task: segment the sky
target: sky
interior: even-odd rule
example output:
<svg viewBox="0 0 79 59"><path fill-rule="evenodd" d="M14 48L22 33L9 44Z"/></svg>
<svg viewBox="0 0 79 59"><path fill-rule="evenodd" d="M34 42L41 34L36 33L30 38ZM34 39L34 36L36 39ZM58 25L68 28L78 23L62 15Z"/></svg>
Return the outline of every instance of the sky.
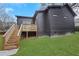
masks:
<svg viewBox="0 0 79 59"><path fill-rule="evenodd" d="M32 17L34 15L35 11L39 9L40 8L40 4L38 3L8 3L4 4L6 3L2 4L0 2L0 6L1 4L6 10L7 13L8 11L13 13L12 14L19 16L28 16Z"/></svg>

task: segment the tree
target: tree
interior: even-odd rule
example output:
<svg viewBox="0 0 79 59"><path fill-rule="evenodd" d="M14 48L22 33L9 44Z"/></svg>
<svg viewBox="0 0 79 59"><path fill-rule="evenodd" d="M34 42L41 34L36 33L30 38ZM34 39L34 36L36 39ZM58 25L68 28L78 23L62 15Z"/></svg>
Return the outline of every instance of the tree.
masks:
<svg viewBox="0 0 79 59"><path fill-rule="evenodd" d="M12 24L16 22L12 21L15 20L15 19L8 10L8 12L7 13L6 8L2 7L4 5L0 6L0 31L4 31L3 32L7 31Z"/></svg>
<svg viewBox="0 0 79 59"><path fill-rule="evenodd" d="M78 16L79 14L79 3L73 3L72 2L71 7Z"/></svg>

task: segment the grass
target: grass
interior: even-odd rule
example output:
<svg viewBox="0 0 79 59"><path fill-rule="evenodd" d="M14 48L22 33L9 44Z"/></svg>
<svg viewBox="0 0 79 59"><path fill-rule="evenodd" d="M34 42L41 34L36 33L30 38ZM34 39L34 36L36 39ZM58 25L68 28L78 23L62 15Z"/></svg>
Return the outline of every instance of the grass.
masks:
<svg viewBox="0 0 79 59"><path fill-rule="evenodd" d="M24 39L23 41L23 38L20 42L20 47L18 51L15 55L18 56L79 56L79 33L76 33L66 36L50 38L46 36L41 38L36 38Z"/></svg>
<svg viewBox="0 0 79 59"><path fill-rule="evenodd" d="M3 44L3 39L1 34L0 36L0 50L2 50Z"/></svg>

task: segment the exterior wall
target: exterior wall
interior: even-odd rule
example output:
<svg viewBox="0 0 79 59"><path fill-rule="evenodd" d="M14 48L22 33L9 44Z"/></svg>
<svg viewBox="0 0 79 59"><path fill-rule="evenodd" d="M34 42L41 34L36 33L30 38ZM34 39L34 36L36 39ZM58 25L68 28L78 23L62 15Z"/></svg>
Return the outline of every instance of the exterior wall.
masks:
<svg viewBox="0 0 79 59"><path fill-rule="evenodd" d="M66 26L66 30L64 31L70 32L74 32L75 27L74 18L74 17L71 13L67 8L68 7L64 7L62 8L63 10L64 15Z"/></svg>
<svg viewBox="0 0 79 59"><path fill-rule="evenodd" d="M63 8L53 8L49 9L48 13L49 15L50 26L51 32L50 30L50 35L57 34L63 34L67 32L73 32L74 30L74 19L72 15L67 8L63 7L65 8L61 7Z"/></svg>
<svg viewBox="0 0 79 59"><path fill-rule="evenodd" d="M63 16L63 15L60 8L56 7L58 8L50 8L48 12L48 17L50 24L50 35L58 34L58 33L62 28L62 27L65 22Z"/></svg>
<svg viewBox="0 0 79 59"><path fill-rule="evenodd" d="M19 25L20 27L21 24L27 22L25 23L30 23L31 25L32 19L31 18L21 17L17 17L17 25Z"/></svg>
<svg viewBox="0 0 79 59"><path fill-rule="evenodd" d="M38 15L36 17L37 30L37 35L39 36L46 35L50 35L50 27L48 17L48 13L46 12L42 12L38 13Z"/></svg>
<svg viewBox="0 0 79 59"><path fill-rule="evenodd" d="M36 18L37 30L37 35L42 36L40 35L44 35L44 13L41 12L37 14L39 15L36 16Z"/></svg>
<svg viewBox="0 0 79 59"><path fill-rule="evenodd" d="M43 18L44 22L43 24L44 26L44 34L46 35L50 35L50 23L48 17L48 13L47 10L44 14L44 20Z"/></svg>
<svg viewBox="0 0 79 59"><path fill-rule="evenodd" d="M74 27L75 29L74 22L74 17L70 11L66 6L59 6L61 7L57 6L59 7L52 7L48 8L48 12L44 11L40 12L42 13L39 12L36 17L37 29L37 33L39 36L42 35L49 35L60 34L64 34L68 32L74 32Z"/></svg>

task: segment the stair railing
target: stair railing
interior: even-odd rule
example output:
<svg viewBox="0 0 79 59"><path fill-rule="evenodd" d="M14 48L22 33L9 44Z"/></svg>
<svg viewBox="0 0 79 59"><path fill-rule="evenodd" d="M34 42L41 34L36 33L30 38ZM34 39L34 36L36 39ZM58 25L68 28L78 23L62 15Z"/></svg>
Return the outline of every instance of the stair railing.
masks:
<svg viewBox="0 0 79 59"><path fill-rule="evenodd" d="M20 28L17 34L17 35L19 38L20 40L21 34L21 33L23 25L21 24Z"/></svg>
<svg viewBox="0 0 79 59"><path fill-rule="evenodd" d="M14 24L9 28L11 29L7 29L9 30L3 35L4 41L5 39L4 43L8 41L15 28L16 26L16 24Z"/></svg>
<svg viewBox="0 0 79 59"><path fill-rule="evenodd" d="M17 34L17 38L18 42L17 40L18 45L17 43L17 49L19 47L19 43L21 35L22 28L22 24L21 23L20 29L19 29Z"/></svg>

